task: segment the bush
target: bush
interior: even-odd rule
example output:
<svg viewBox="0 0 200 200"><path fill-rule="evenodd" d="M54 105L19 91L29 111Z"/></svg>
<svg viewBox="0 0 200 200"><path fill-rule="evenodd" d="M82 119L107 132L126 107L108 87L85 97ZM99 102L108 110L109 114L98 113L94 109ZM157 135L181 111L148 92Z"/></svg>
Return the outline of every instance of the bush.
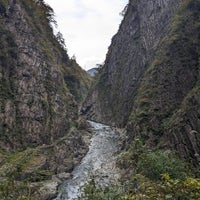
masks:
<svg viewBox="0 0 200 200"><path fill-rule="evenodd" d="M179 158L175 156L175 154L168 150L166 151L158 151L146 153L143 153L140 158L137 165L137 171L152 180L157 180L161 179L161 174L165 174L166 173L170 175L170 177L174 178L183 179L186 177L187 173L187 169L186 164L182 162Z"/></svg>
<svg viewBox="0 0 200 200"><path fill-rule="evenodd" d="M128 187L123 186L110 186L105 188L97 187L94 181L92 181L85 185L83 191L85 192L78 198L81 200L169 200L195 200L200 199L200 179L188 178L184 180L177 179L173 179L167 174L163 174L160 181L154 181L140 174L138 174L134 176L133 175L132 179L127 182Z"/></svg>
<svg viewBox="0 0 200 200"><path fill-rule="evenodd" d="M92 180L83 187L83 192L81 196L80 195L79 200L120 200L122 195L124 194L123 188L121 187L112 185L108 187L103 187L97 186L94 180Z"/></svg>
<svg viewBox="0 0 200 200"><path fill-rule="evenodd" d="M35 200L37 199L32 196L32 191L28 184L29 183L23 182L17 182L12 179L9 179L2 182L0 182L0 199L3 200Z"/></svg>
<svg viewBox="0 0 200 200"><path fill-rule="evenodd" d="M137 174L132 181L135 185L135 189L130 192L126 192L128 193L121 199L128 200L137 200L135 199L142 200L168 200L166 199L173 200L195 200L200 199L200 181L199 179L189 178L184 179L186 180L173 179L167 174L163 174L162 176L162 180L158 182L153 181L143 175Z"/></svg>

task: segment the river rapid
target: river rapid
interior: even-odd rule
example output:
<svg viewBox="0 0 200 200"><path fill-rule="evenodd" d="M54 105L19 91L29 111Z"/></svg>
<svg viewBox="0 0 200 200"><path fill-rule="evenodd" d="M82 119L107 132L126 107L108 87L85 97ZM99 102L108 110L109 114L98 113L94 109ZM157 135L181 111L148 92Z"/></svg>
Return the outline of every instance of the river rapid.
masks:
<svg viewBox="0 0 200 200"><path fill-rule="evenodd" d="M99 123L91 122L93 121L88 121L92 128L94 133L90 141L89 150L88 152L82 160L80 164L73 170L72 174L72 178L65 181L62 185L58 197L54 200L76 200L81 193L81 189L83 185L87 183L91 178L94 179L96 183L102 186L106 186L112 183L116 183L120 177L119 172L115 164L116 160L116 154L119 150L120 139L119 133L110 127Z"/></svg>

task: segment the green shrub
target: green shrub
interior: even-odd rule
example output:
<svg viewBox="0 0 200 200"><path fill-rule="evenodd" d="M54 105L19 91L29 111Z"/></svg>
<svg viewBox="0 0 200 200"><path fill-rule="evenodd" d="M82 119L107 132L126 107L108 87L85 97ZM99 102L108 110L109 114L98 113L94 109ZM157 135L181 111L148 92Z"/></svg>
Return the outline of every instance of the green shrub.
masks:
<svg viewBox="0 0 200 200"><path fill-rule="evenodd" d="M92 180L83 187L83 191L82 195L77 199L82 200L120 200L124 193L124 192L123 188L118 186L112 185L111 185L108 187L103 187L97 186L94 180Z"/></svg>
<svg viewBox="0 0 200 200"><path fill-rule="evenodd" d="M126 195L125 195L120 199L129 200L181 200L199 200L200 198L200 181L199 179L189 178L184 179L186 180L173 179L167 174L163 174L162 176L162 180L158 182L153 181L143 175L137 174L132 181L133 183L134 181L134 187L135 187L131 192L127 191Z"/></svg>
<svg viewBox="0 0 200 200"><path fill-rule="evenodd" d="M167 173L168 174L173 178L184 179L186 176L187 168L185 163L181 161L178 157L175 156L175 154L168 150L169 151L154 151L156 152L143 153L140 158L138 162L137 167L138 172L144 175L152 180L158 180L161 178L161 174Z"/></svg>
<svg viewBox="0 0 200 200"><path fill-rule="evenodd" d="M37 199L32 196L32 191L28 184L29 183L23 182L17 182L12 179L8 179L10 180L1 181L0 184L0 199L3 200L35 200Z"/></svg>
<svg viewBox="0 0 200 200"><path fill-rule="evenodd" d="M200 199L200 180L193 178L187 178L184 180L177 179L173 179L167 174L163 174L160 181L154 181L140 174L136 174L132 179L127 182L127 186L112 186L104 188L97 187L94 181L90 182L84 186L84 193L78 198L81 200L169 200L196 200Z"/></svg>

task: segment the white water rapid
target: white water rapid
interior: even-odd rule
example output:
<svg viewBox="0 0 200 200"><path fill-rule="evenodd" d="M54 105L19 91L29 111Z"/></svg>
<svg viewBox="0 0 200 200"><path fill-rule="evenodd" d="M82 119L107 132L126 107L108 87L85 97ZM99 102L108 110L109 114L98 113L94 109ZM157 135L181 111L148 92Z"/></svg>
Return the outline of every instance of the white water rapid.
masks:
<svg viewBox="0 0 200 200"><path fill-rule="evenodd" d="M72 173L72 178L63 183L58 196L55 200L72 200L77 199L81 192L81 188L91 177L95 177L95 182L101 185L107 185L112 182L117 182L115 181L119 178L119 174L117 169L115 166L115 162L116 158L115 154L119 148L118 142L119 144L119 134L117 133L110 127L102 124L89 121L89 122L93 129L94 133L91 139L88 153L86 155L82 160L79 166L76 167Z"/></svg>

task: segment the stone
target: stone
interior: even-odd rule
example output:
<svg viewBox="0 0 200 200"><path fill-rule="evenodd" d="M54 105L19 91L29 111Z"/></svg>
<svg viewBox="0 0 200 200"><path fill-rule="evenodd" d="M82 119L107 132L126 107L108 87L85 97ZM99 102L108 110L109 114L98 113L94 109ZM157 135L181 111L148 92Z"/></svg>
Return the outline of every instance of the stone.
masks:
<svg viewBox="0 0 200 200"><path fill-rule="evenodd" d="M71 178L72 175L70 173L66 173L64 172L57 175L57 176L60 180L64 181L70 178Z"/></svg>
<svg viewBox="0 0 200 200"><path fill-rule="evenodd" d="M57 190L58 186L58 182L50 181L42 183L42 185L39 190L38 193L38 198L41 200L48 200L52 199L56 197L58 192Z"/></svg>

